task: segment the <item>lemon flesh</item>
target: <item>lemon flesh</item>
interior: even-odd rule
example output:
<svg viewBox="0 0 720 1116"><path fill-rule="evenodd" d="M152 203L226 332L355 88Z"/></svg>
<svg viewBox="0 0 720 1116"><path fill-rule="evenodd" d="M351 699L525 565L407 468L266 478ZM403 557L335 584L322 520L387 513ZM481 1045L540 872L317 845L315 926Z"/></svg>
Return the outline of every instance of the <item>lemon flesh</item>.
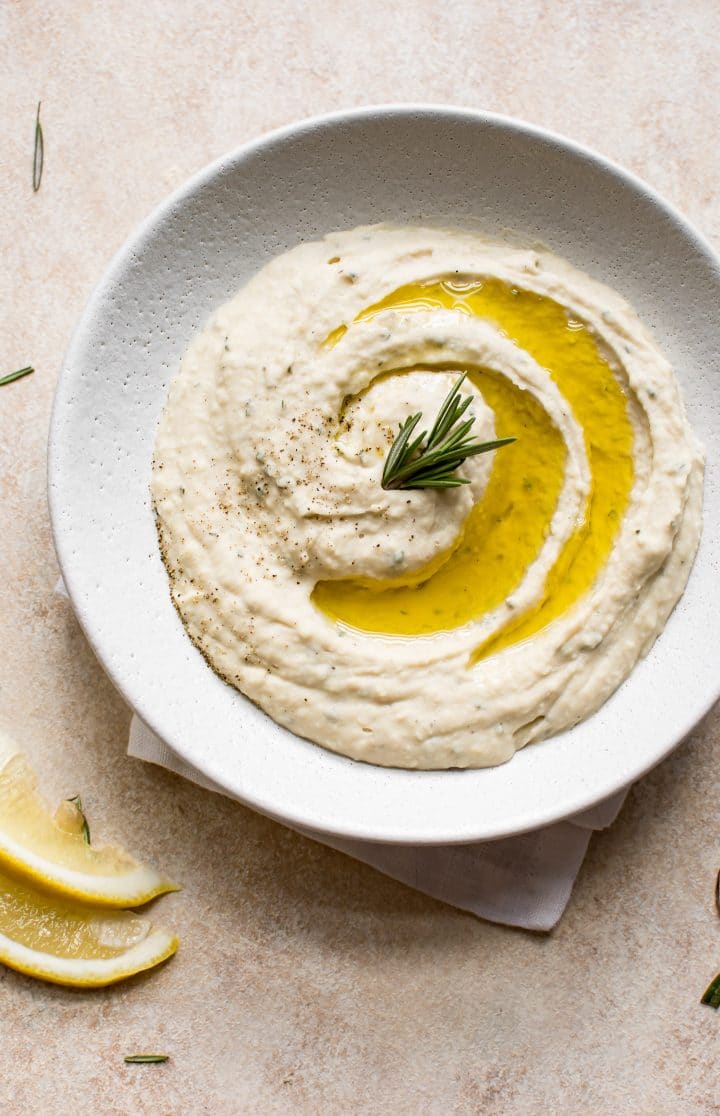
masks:
<svg viewBox="0 0 720 1116"><path fill-rule="evenodd" d="M19 875L42 888L79 901L106 907L138 906L162 893L177 890L177 886L150 867L139 863L121 847L89 844L84 840L80 826L69 824L68 809L61 809L54 818L38 791L35 773L24 756L5 738L0 738L0 870Z"/></svg>
<svg viewBox="0 0 720 1116"><path fill-rule="evenodd" d="M131 912L100 910L37 891L25 881L0 871L0 962L27 975L59 984L86 987L97 987L117 982L160 963L172 955L177 948L177 938L163 930L153 927L148 920Z"/></svg>

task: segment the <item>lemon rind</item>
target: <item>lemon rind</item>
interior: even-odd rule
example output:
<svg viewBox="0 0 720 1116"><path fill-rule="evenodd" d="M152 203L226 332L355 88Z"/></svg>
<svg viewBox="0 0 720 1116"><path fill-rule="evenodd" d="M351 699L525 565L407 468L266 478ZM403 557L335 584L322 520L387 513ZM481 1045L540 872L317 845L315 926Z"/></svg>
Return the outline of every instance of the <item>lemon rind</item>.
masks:
<svg viewBox="0 0 720 1116"><path fill-rule="evenodd" d="M113 958L99 959L67 958L58 957L29 948L0 933L0 962L16 971L35 978L61 985L75 987L102 987L116 983L154 967L171 957L178 949L178 937L158 928L152 930L144 940Z"/></svg>
<svg viewBox="0 0 720 1116"><path fill-rule="evenodd" d="M179 886L163 877L153 869L141 864L132 870L115 875L95 875L61 865L44 857L4 834L0 830L0 867L28 879L45 890L66 898L71 898L108 908L121 908L139 906L162 894L179 890Z"/></svg>

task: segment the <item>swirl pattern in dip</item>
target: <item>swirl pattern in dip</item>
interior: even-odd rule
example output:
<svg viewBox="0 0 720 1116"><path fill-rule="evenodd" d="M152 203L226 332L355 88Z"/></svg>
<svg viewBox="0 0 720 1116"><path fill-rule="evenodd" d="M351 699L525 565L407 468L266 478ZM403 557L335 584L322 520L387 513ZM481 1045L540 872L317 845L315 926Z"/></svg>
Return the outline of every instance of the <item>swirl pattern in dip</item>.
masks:
<svg viewBox="0 0 720 1116"><path fill-rule="evenodd" d="M514 248L463 232L379 226L335 234L277 257L215 315L189 348L160 423L151 482L161 544L175 604L190 636L216 671L292 731L354 758L381 764L423 768L483 766L504 762L521 746L571 726L598 708L652 645L684 588L698 542L701 522L702 453L688 426L672 369L628 303L549 252ZM516 444L467 460L460 470L471 482L455 490L382 490L382 464L401 421L420 409L429 425L461 371L473 396L474 436L482 440L515 435Z"/></svg>

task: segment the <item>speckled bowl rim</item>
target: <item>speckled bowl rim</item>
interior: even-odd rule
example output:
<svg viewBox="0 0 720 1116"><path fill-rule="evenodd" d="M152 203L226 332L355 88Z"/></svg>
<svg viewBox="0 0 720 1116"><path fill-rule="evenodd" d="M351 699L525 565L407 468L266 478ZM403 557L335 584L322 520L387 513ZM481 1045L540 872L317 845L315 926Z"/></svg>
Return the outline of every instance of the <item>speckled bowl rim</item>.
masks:
<svg viewBox="0 0 720 1116"><path fill-rule="evenodd" d="M471 817L467 811L440 824L408 824L402 817L402 801L422 779L442 776L445 791L452 779L475 780L478 789L488 789L494 768L468 772L413 772L376 768L381 780L399 780L403 793L395 798L401 812L390 817L354 811L352 817L328 814L327 808L300 808L286 793L280 797L269 788L248 785L228 772L221 756L197 749L194 741L177 734L167 703L155 688L151 694L116 659L98 629L97 600L87 596L87 572L77 560L76 540L66 524L68 456L63 452L67 429L67 408L73 406L73 392L85 344L115 284L124 280L136 248L158 234L168 216L220 173L315 129L339 128L362 119L405 118L411 127L413 118L428 115L460 122L473 122L546 145L609 175L649 206L660 211L714 275L720 297L720 258L702 235L675 208L638 177L585 146L546 129L503 115L442 104L409 103L376 105L314 116L273 131L242 145L199 171L161 203L119 249L91 296L70 343L59 380L51 417L48 454L48 499L57 558L77 619L101 664L130 706L181 758L228 793L261 812L299 828L370 841L421 844L449 844L500 838L532 830L585 810L634 782L669 754L709 710L720 694L720 662L708 673L707 686L676 721L672 733L610 771L603 766L551 794L517 810L510 804L501 817L484 818L481 807ZM340 757L331 756L354 771L366 767ZM293 736L299 746L317 748ZM233 690L233 699L251 705ZM552 747L552 741L530 747ZM442 810L447 820L453 811Z"/></svg>

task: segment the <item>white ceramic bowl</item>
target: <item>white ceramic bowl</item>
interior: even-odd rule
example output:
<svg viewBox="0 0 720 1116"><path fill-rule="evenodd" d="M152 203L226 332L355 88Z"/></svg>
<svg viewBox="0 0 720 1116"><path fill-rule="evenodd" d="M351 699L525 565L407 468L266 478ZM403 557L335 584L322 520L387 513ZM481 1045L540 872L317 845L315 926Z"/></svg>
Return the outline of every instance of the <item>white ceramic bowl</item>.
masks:
<svg viewBox="0 0 720 1116"><path fill-rule="evenodd" d="M70 346L58 386L50 432L49 499L58 558L77 615L100 661L132 707L183 758L257 810L301 826L373 840L437 843L493 838L528 830L590 806L640 776L672 750L720 693L720 529L717 436L720 420L720 378L717 367L717 308L720 303L720 265L712 250L676 211L633 176L580 146L512 119L447 107L388 106L336 114L298 123L243 147L201 172L156 210L118 253L90 301ZM155 425L188 340L208 316L272 256L329 230L388 220L462 226L544 242L580 268L614 286L635 306L672 360L684 390L692 424L708 450L704 535L686 593L648 657L598 713L571 731L524 749L506 766L476 771L414 772L358 764L292 735L216 677L190 642L172 605L157 543L148 489Z"/></svg>

